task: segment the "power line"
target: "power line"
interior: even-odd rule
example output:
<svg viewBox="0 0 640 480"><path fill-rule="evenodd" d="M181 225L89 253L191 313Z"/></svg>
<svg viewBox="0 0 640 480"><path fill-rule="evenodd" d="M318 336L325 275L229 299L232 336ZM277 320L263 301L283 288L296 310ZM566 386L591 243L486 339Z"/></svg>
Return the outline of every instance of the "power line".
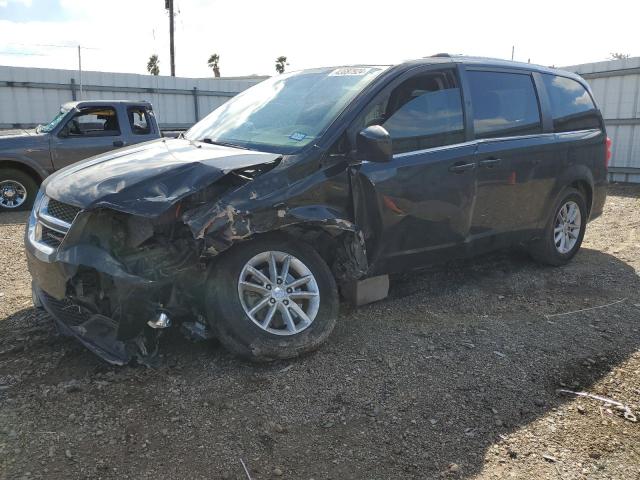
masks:
<svg viewBox="0 0 640 480"><path fill-rule="evenodd" d="M18 45L30 47L41 47L66 48L70 48L77 49L77 44L71 45L67 45L45 44L35 44L16 42L8 42L9 45ZM97 47L85 47L83 44L82 49L99 50L103 50L103 48Z"/></svg>
<svg viewBox="0 0 640 480"><path fill-rule="evenodd" d="M33 56L49 56L46 54L34 53L26 52L22 52L4 51L0 51L0 55L14 55Z"/></svg>

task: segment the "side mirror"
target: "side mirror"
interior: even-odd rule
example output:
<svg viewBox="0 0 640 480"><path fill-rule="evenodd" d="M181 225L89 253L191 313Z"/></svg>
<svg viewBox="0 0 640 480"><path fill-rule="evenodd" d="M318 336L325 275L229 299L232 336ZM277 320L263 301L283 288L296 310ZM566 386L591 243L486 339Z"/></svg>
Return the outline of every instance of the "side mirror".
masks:
<svg viewBox="0 0 640 480"><path fill-rule="evenodd" d="M390 162L392 158L392 140L387 130L381 126L377 125L373 125L364 129L357 135L356 146L357 156L358 160L365 160L373 162Z"/></svg>

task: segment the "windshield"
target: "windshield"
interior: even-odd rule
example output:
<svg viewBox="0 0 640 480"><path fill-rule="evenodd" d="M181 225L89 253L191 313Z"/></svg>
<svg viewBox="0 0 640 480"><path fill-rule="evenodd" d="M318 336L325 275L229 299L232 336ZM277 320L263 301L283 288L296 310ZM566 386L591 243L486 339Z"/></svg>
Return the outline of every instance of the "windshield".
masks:
<svg viewBox="0 0 640 480"><path fill-rule="evenodd" d="M50 132L58 125L68 112L69 110L62 107L58 114L54 117L52 121L45 125L39 126L38 131L46 133Z"/></svg>
<svg viewBox="0 0 640 480"><path fill-rule="evenodd" d="M274 76L235 96L192 127L185 135L186 139L234 145L277 153L293 153L317 139L356 95L387 67L339 67L307 70Z"/></svg>

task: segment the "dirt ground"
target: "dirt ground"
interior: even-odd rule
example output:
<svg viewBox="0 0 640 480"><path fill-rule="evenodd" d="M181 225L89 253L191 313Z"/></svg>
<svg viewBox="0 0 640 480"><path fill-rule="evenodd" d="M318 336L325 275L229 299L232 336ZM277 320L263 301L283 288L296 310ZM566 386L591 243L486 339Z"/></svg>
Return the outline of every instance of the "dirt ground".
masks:
<svg viewBox="0 0 640 480"><path fill-rule="evenodd" d="M0 479L38 478L55 479L405 479L453 478L486 479L640 479L640 427L628 414L640 414L640 187L612 185L604 216L589 225L582 250L570 265L560 268L538 266L523 253L506 252L393 278L390 298L356 310L343 303L340 321L330 340L317 353L292 361L260 366L235 359L214 342L192 344L177 334L164 337L162 367L153 370L142 367L112 368L73 341L57 336L47 315L31 308L29 281L22 245L25 214L0 214ZM628 404L627 420L620 409L595 399L563 394L558 389L589 392Z"/></svg>

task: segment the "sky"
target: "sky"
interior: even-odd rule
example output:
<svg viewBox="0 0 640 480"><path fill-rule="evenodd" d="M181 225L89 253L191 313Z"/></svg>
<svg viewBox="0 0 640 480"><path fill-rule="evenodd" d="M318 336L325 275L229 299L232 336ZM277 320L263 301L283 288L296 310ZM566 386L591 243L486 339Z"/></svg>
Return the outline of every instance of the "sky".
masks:
<svg viewBox="0 0 640 480"><path fill-rule="evenodd" d="M275 58L281 55L288 56L288 70L355 63L392 64L441 52L510 59L513 45L516 60L546 65L563 66L605 60L613 51L640 56L639 1L537 0L533 2L486 0L431 2L424 0L296 0L175 0L176 75L188 77L211 77L206 59L213 53L219 53L221 76L270 75L275 72ZM77 45L81 44L83 69L144 74L150 54L159 54L161 75L169 75L169 23L163 0L0 0L0 65L77 69Z"/></svg>

